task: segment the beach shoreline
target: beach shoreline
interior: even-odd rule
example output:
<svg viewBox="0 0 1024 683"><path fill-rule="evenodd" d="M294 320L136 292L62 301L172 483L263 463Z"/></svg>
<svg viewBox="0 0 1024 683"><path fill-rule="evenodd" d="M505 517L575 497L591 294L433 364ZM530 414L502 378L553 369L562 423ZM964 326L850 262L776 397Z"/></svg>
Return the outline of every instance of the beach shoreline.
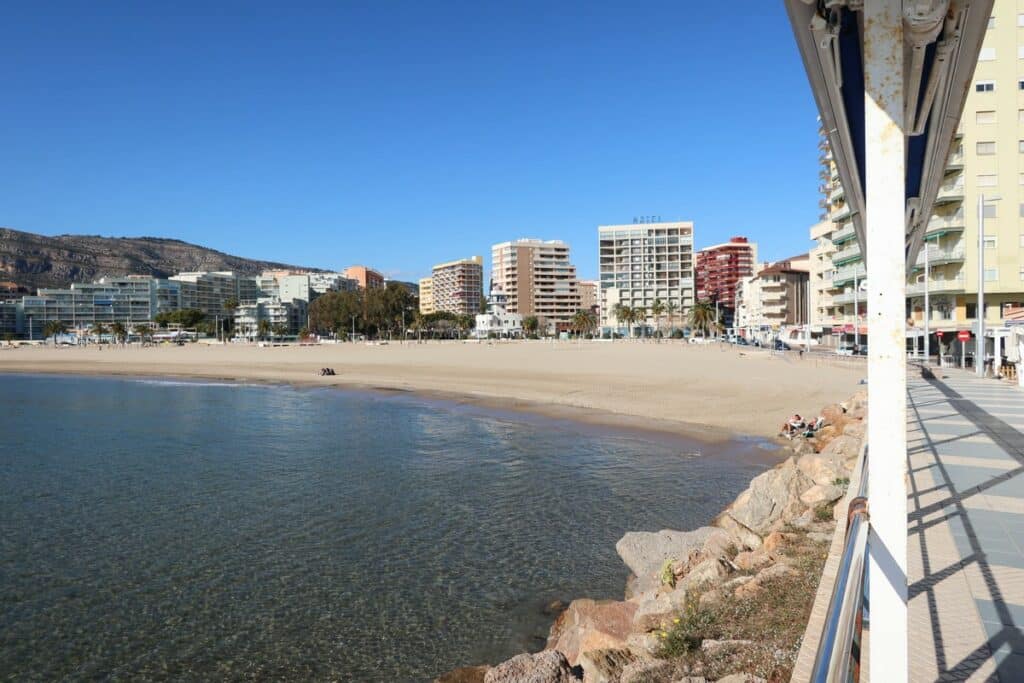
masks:
<svg viewBox="0 0 1024 683"><path fill-rule="evenodd" d="M863 371L854 367L834 366L726 347L700 347L673 343L527 342L492 344L456 343L293 346L213 345L196 344L183 347L22 347L0 351L0 373L185 379L408 394L515 414L531 414L620 430L681 436L712 444L749 436L777 442L777 416L833 402L851 393ZM336 376L317 376L321 367L334 367Z"/></svg>

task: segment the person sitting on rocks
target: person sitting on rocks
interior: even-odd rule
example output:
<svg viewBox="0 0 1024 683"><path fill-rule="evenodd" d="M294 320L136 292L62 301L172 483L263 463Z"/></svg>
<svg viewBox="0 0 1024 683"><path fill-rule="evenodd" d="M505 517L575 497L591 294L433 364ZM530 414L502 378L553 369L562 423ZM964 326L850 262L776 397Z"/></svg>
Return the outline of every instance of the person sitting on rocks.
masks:
<svg viewBox="0 0 1024 683"><path fill-rule="evenodd" d="M790 438L801 430L805 428L806 424L803 419L799 414L793 414L782 426L781 433Z"/></svg>

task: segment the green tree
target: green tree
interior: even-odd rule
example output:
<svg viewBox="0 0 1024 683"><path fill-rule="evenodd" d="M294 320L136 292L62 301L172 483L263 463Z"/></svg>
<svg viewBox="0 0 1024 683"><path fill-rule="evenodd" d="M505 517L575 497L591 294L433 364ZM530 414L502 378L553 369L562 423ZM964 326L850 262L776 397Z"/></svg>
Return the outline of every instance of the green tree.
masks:
<svg viewBox="0 0 1024 683"><path fill-rule="evenodd" d="M524 317L522 322L524 333L535 336L539 328L539 320L537 316L532 315Z"/></svg>
<svg viewBox="0 0 1024 683"><path fill-rule="evenodd" d="M280 339L288 335L289 331L288 326L282 323L275 323L272 328L273 335L278 339Z"/></svg>
<svg viewBox="0 0 1024 683"><path fill-rule="evenodd" d="M660 322L662 317L666 311L666 306L658 297L653 303L650 309L650 312L654 319L656 330L660 331L661 327Z"/></svg>
<svg viewBox="0 0 1024 683"><path fill-rule="evenodd" d="M144 343L151 340L153 330L149 325L145 324L134 325L133 332L140 337L140 340Z"/></svg>
<svg viewBox="0 0 1024 683"><path fill-rule="evenodd" d="M56 337L67 333L67 325L61 321L48 321L43 327L43 333L44 339L52 337L54 338L54 345L56 345L57 341Z"/></svg>
<svg viewBox="0 0 1024 683"><path fill-rule="evenodd" d="M591 310L581 309L574 314L571 323L571 327L573 331L577 336L581 336L593 333L597 327L597 317Z"/></svg>
<svg viewBox="0 0 1024 683"><path fill-rule="evenodd" d="M107 329L105 325L101 322L95 322L90 328L90 333L96 337L97 343L102 343L102 337L107 333Z"/></svg>
<svg viewBox="0 0 1024 683"><path fill-rule="evenodd" d="M268 320L264 319L259 321L257 325L258 337L261 341L265 339L271 332L272 327L270 322Z"/></svg>
<svg viewBox="0 0 1024 683"><path fill-rule="evenodd" d="M639 324L646 326L647 316L648 318L648 312L646 308L642 307L635 307L633 310L633 321L634 325ZM644 336L646 336L646 329L644 332Z"/></svg>
<svg viewBox="0 0 1024 683"><path fill-rule="evenodd" d="M115 322L111 326L111 333L116 343L124 343L127 337L127 330L123 323Z"/></svg>
<svg viewBox="0 0 1024 683"><path fill-rule="evenodd" d="M679 305L671 301L665 305L665 311L667 315L669 324L669 329L670 333L675 329L675 317L679 310Z"/></svg>
<svg viewBox="0 0 1024 683"><path fill-rule="evenodd" d="M619 302L613 306L613 313L618 322L625 325L627 329L627 336L632 337L633 329L632 325L635 321L636 317L635 311L630 307Z"/></svg>
<svg viewBox="0 0 1024 683"><path fill-rule="evenodd" d="M691 309L689 323L694 332L699 332L701 336L709 336L710 333L717 328L717 323L715 309L709 300L699 300Z"/></svg>

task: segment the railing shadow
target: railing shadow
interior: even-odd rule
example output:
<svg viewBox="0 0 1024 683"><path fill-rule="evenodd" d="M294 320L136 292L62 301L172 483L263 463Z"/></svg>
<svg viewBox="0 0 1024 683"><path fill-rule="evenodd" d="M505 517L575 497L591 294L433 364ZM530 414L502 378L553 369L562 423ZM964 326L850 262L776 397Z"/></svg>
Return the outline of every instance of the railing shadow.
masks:
<svg viewBox="0 0 1024 683"><path fill-rule="evenodd" d="M910 599L926 593L940 680L963 680L974 674L1003 646L1009 646L1014 653L1024 652L1024 634L1013 619L978 536L965 501L997 485L1024 474L1024 434L1003 420L989 413L934 377L929 370L921 372L928 388L940 392L943 400L955 409L955 414L968 420L978 429L974 434L985 435L1021 465L962 491L958 490L938 451L939 446L961 438L934 441L925 428L921 429L923 445L913 451L919 453L930 452L934 459L934 465L911 470L910 482L913 511L908 514L909 534L919 538L924 577L908 587ZM971 564L978 567L1002 626L1000 631L988 637L987 641L957 662L947 661L935 587L944 580L962 571ZM926 530L948 521L954 517L958 518L971 551L966 556L944 567L935 567L927 545ZM997 663L996 669L999 680L1005 683L1016 679L1020 672L1012 669L1011 656ZM935 406L936 402L931 397L916 403L912 388L909 392L909 404L914 412L914 423L923 425L919 409L924 405ZM939 481L938 485L920 490L915 474L926 469L932 471ZM937 502L922 505L921 497L938 490L948 490L949 496ZM945 510L941 516L926 520L929 515Z"/></svg>

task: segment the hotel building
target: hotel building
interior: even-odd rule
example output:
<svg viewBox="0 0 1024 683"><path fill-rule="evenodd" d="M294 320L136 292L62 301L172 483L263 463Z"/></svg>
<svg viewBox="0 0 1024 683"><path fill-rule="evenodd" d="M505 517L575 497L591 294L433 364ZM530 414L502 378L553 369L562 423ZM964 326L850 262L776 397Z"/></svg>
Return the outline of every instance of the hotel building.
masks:
<svg viewBox="0 0 1024 683"><path fill-rule="evenodd" d="M570 262L570 246L563 241L544 241L537 239L521 239L492 245L492 290L496 288L507 294L507 312L518 314L524 317L537 316L549 333L568 329L572 318L581 306L576 269Z"/></svg>
<svg viewBox="0 0 1024 683"><path fill-rule="evenodd" d="M674 306L679 316L684 320L695 300L692 222L658 222L602 226L598 227L600 287L599 300L602 328L622 330L615 314L617 303L635 309L642 308L646 311L648 324L656 324L650 310L655 301Z"/></svg>
<svg viewBox="0 0 1024 683"><path fill-rule="evenodd" d="M743 279L754 276L754 266L757 261L757 245L748 241L747 237L732 237L729 242L704 248L696 253L696 295L698 300L707 300L718 303L726 325L732 325L739 284Z"/></svg>
<svg viewBox="0 0 1024 683"><path fill-rule="evenodd" d="M432 277L419 280L420 292L420 312L424 314L435 312L444 312L460 315L474 315L480 312L480 306L483 295L483 256L474 257L435 265L432 270ZM424 299L424 284L429 293Z"/></svg>
<svg viewBox="0 0 1024 683"><path fill-rule="evenodd" d="M942 347L947 350L957 330L975 331L978 317L977 302L979 275L984 278L986 327L1000 329L1010 308L1024 301L1024 117L1024 74L1020 66L1024 51L1024 14L1012 0L996 0L957 133L947 162L945 179L939 190L926 233L929 311L924 311L925 247L908 272L907 311L913 337L921 335L926 314L931 332L943 331ZM866 334L866 291L855 291L854 284L861 288L866 269L841 184L827 144L822 139L823 204L828 217L826 225L818 224L811 229L816 251L824 253L832 268L824 268L820 287L814 288L815 332L836 341L844 337L851 340L856 324L861 334ZM983 268L979 273L979 199L981 195L1000 199L986 202L984 209ZM931 347L933 354L940 348L933 336ZM860 314L854 318L854 301Z"/></svg>
<svg viewBox="0 0 1024 683"><path fill-rule="evenodd" d="M804 254L755 268L758 273L741 281L736 314L736 326L746 337L766 340L779 334L786 330L803 326L808 320L809 297L808 288L810 266L808 254Z"/></svg>

